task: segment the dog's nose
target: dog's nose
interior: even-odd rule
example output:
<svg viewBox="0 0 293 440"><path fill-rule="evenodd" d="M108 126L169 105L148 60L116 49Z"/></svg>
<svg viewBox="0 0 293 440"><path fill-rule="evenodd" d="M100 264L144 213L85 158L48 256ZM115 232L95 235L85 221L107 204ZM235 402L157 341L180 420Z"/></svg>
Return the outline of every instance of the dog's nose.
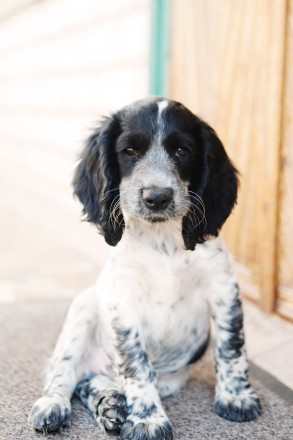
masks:
<svg viewBox="0 0 293 440"><path fill-rule="evenodd" d="M148 208L155 211L163 210L167 208L172 198L173 193L171 188L158 188L153 187L149 188L144 188L142 191L142 198L144 202L147 207Z"/></svg>

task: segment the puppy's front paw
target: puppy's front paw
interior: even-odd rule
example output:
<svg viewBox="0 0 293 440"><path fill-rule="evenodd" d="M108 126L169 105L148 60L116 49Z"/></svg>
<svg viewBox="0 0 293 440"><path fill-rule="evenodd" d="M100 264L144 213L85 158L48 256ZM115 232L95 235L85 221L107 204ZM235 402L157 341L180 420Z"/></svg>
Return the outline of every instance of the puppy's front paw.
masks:
<svg viewBox="0 0 293 440"><path fill-rule="evenodd" d="M216 396L214 405L215 411L218 415L228 420L238 422L245 422L254 420L261 412L261 407L259 399L251 388L247 390L243 390L240 394L233 394L227 391L219 393Z"/></svg>
<svg viewBox="0 0 293 440"><path fill-rule="evenodd" d="M173 440L173 433L172 428L170 422L166 419L151 417L144 419L132 420L130 416L124 424L121 431L121 438L124 440Z"/></svg>
<svg viewBox="0 0 293 440"><path fill-rule="evenodd" d="M70 423L71 415L71 406L70 402L67 398L63 398L59 396L43 396L36 401L31 410L28 418L28 422L31 428L33 428L44 433L47 433L55 431L62 427L68 427Z"/></svg>
<svg viewBox="0 0 293 440"><path fill-rule="evenodd" d="M113 389L114 390L107 390L100 399L97 405L96 410L96 419L101 429L112 435L120 435L121 428L126 419L128 413L127 410L126 400L124 396Z"/></svg>

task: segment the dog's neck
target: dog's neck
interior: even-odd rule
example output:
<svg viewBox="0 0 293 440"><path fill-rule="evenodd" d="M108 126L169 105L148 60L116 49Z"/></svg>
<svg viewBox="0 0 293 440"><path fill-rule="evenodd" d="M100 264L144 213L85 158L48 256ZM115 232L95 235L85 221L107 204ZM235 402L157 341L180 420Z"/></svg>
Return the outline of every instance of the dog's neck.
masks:
<svg viewBox="0 0 293 440"><path fill-rule="evenodd" d="M184 250L184 244L182 236L182 218L168 220L164 222L150 222L140 219L133 218L126 221L125 230L122 239L124 241L139 241L140 245L153 246L163 246L171 249Z"/></svg>

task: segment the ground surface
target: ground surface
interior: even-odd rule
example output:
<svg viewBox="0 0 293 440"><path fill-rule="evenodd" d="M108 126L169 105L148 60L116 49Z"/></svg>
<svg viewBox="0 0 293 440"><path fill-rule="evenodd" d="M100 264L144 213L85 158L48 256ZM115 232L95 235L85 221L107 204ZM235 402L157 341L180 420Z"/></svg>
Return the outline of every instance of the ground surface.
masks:
<svg viewBox="0 0 293 440"><path fill-rule="evenodd" d="M1 385L0 402L0 440L19 440L43 439L43 435L31 431L27 426L27 416L33 402L39 395L43 381L42 374L46 361L52 350L68 307L68 300L42 301L22 302L0 306L1 331L0 336L0 381ZM245 440L266 440L273 439L288 440L293 438L293 429L292 406L276 393L271 391L255 378L251 379L262 401L263 415L256 421L243 424L228 422L213 413L213 401L215 380L211 352L210 350L193 369L191 383L176 396L163 401L174 428L175 440ZM46 439L88 440L97 439L105 440L110 438L101 433L92 418L78 402L74 400L72 426L56 435L48 435Z"/></svg>

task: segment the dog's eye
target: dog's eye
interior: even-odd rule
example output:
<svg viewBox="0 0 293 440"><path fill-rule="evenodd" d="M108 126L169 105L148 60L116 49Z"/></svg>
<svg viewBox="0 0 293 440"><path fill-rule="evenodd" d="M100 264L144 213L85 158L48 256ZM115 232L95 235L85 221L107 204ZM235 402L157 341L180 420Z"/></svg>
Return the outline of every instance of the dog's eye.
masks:
<svg viewBox="0 0 293 440"><path fill-rule="evenodd" d="M189 153L189 151L185 148L180 147L180 148L177 149L175 155L178 157L184 157L188 155Z"/></svg>
<svg viewBox="0 0 293 440"><path fill-rule="evenodd" d="M127 148L123 151L129 156L136 156L138 154L136 150L130 147Z"/></svg>

